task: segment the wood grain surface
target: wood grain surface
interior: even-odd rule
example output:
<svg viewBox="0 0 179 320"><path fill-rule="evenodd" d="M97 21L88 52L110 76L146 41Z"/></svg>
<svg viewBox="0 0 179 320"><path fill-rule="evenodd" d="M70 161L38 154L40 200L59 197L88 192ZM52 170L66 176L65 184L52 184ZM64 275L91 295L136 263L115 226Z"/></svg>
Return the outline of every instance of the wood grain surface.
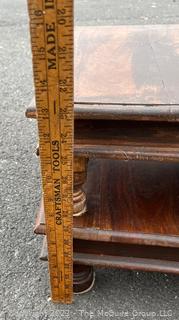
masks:
<svg viewBox="0 0 179 320"><path fill-rule="evenodd" d="M122 160L144 160L167 161L175 162L179 160L179 128L177 123L158 122L116 121L98 120L77 120L75 123L75 130L74 149L75 155L90 158L108 158Z"/></svg>
<svg viewBox="0 0 179 320"><path fill-rule="evenodd" d="M81 217L74 218L74 226L73 230L75 239L84 240L134 244L143 245L171 247L179 247L179 164L148 162L141 163L128 161L102 160L90 160L89 163L87 182L85 186L87 193L87 213ZM42 205L35 226L35 232L39 234L45 234L45 225Z"/></svg>
<svg viewBox="0 0 179 320"><path fill-rule="evenodd" d="M77 27L76 30L75 68L76 72L75 91L75 102L91 103L92 102L98 103L153 104L179 104L179 71L179 38L179 25L157 25L155 26L119 26Z"/></svg>
<svg viewBox="0 0 179 320"><path fill-rule="evenodd" d="M74 82L75 118L81 119L140 120L179 121L179 29L179 25L151 25L149 26L103 26L75 27L75 33ZM35 107L35 103L33 102L25 114L29 117L36 118Z"/></svg>
<svg viewBox="0 0 179 320"><path fill-rule="evenodd" d="M117 247L113 244L107 243L108 244L103 243L98 246L98 243L90 242L83 242L74 240L74 251L76 248L76 252L74 252L74 263L77 268L81 266L79 265L111 268L115 268L135 270L161 272L179 274L178 249L164 249L153 247L155 248L148 247L142 246L136 246L138 247L130 246L126 247L119 245ZM44 261L48 261L48 254L47 250L46 237L44 237L43 244L40 259ZM98 247L101 252L99 253L88 253L91 252L96 252ZM110 254L105 254L108 252Z"/></svg>
<svg viewBox="0 0 179 320"><path fill-rule="evenodd" d="M94 160L89 163L87 190L87 202L88 212L86 215L74 220L74 227L93 228L100 230L135 232L166 235L179 235L179 164L162 164L151 162L127 162L107 160Z"/></svg>

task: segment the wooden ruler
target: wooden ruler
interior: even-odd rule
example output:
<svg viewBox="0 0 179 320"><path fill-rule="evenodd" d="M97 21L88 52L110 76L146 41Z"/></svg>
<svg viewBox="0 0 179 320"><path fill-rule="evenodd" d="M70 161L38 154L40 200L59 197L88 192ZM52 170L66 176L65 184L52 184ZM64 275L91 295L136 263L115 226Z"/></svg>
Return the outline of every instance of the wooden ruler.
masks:
<svg viewBox="0 0 179 320"><path fill-rule="evenodd" d="M48 249L49 268L51 287L51 297L54 302L71 303L73 292L72 245L73 193L73 170L72 166L73 160L73 66L73 0L28 0L33 61L34 78L38 119L39 141L45 214Z"/></svg>

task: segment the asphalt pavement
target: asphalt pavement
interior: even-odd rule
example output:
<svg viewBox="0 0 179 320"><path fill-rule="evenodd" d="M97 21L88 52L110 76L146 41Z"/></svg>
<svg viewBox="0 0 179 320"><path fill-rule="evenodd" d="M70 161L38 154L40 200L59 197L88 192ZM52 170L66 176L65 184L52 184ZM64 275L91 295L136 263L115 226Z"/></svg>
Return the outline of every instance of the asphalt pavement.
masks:
<svg viewBox="0 0 179 320"><path fill-rule="evenodd" d="M37 140L37 130L35 121L26 119L24 115L25 109L33 94L31 57L26 0L0 0L0 99L1 103L0 116L0 133L1 139L0 150L0 204L1 208L0 217L0 236L1 240L0 253L0 274L1 278L0 293L0 320L14 320L95 319L154 319L168 319L175 320L179 319L179 276L156 273L150 273L121 270L102 269L96 270L96 282L92 291L80 296L76 296L73 305L69 306L52 304L48 298L50 294L49 287L47 265L39 260L39 255L42 239L33 234L35 211L40 198L40 177L38 160L35 155ZM163 0L153 1L145 0L76 0L75 7L75 20L78 25L146 24L162 24L179 23L179 0Z"/></svg>

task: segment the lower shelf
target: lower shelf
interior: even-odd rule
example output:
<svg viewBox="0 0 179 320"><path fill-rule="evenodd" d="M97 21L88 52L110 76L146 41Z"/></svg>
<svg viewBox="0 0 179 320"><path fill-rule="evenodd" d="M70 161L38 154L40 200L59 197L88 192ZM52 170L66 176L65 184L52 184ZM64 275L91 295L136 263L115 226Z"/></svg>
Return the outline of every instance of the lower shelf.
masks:
<svg viewBox="0 0 179 320"><path fill-rule="evenodd" d="M81 253L79 254L74 254L74 263L76 264L93 265L91 266L104 267L125 269L132 270L162 272L170 273L179 274L179 262L170 261L166 261L154 259L135 258L131 257L114 257L104 256L106 255L101 256L93 254L88 255L86 254Z"/></svg>
<svg viewBox="0 0 179 320"><path fill-rule="evenodd" d="M149 271L155 271L175 273L179 274L179 164L148 162L124 162L112 160L91 160L89 163L87 182L85 186L87 194L87 205L88 211L84 216L74 218L73 237L74 264L121 268ZM45 234L45 225L43 203L42 201L35 227L35 233ZM47 250L46 245L44 242L41 258L47 261Z"/></svg>
<svg viewBox="0 0 179 320"><path fill-rule="evenodd" d="M88 212L83 216L74 218L74 239L120 243L170 247L174 247L179 248L179 164L149 162L145 162L106 160L89 160L88 177L85 188L87 192L87 204ZM41 202L35 227L35 232L39 234L45 234L45 227L43 202Z"/></svg>
<svg viewBox="0 0 179 320"><path fill-rule="evenodd" d="M124 256L118 256L90 253L84 253L74 252L73 261L75 265L86 265L98 267L113 268L126 269L130 270L147 271L162 272L175 274L179 274L179 261L167 260L147 258L134 257ZM48 256L47 247L46 237L44 237L43 245L40 258L41 260L46 261L48 260ZM89 244L90 246L90 241Z"/></svg>

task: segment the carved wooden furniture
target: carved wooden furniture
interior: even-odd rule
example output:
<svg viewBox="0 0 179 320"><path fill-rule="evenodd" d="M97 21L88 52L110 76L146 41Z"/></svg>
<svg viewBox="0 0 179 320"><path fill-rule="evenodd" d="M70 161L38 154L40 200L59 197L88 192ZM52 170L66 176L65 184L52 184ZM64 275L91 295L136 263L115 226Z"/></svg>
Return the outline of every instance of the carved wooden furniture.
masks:
<svg viewBox="0 0 179 320"><path fill-rule="evenodd" d="M93 266L100 266L179 273L179 139L179 72L179 26L126 26L104 27L76 27L75 72L75 129L74 152L74 291L83 292L91 288L94 282ZM45 225L42 200L38 212L35 228L36 233L45 235ZM27 110L26 115L33 118L37 117L34 102ZM47 259L45 240L41 259Z"/></svg>

